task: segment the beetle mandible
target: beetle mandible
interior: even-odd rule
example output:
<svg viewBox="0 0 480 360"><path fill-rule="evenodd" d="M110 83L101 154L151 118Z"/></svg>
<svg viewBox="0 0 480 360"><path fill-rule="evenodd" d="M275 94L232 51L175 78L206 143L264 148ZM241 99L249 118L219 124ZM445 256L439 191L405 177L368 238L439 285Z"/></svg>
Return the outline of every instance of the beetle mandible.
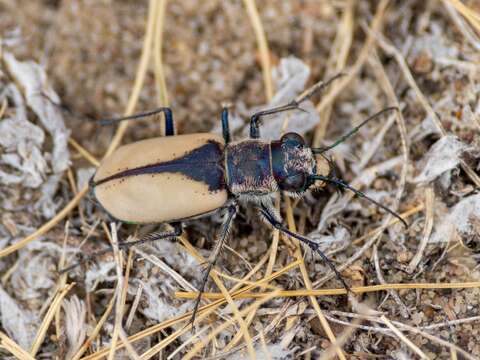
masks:
<svg viewBox="0 0 480 360"><path fill-rule="evenodd" d="M100 121L104 125L148 116L164 112L166 136L139 141L119 147L113 154L103 160L90 182L92 193L103 209L117 221L136 224L167 223L173 225L173 231L151 234L139 240L118 244L122 248L159 239L179 236L182 232L181 222L201 217L220 211L224 213L223 222L208 262L195 304L191 321L193 323L210 272L227 237L241 201L253 203L267 222L280 231L300 241L319 254L334 272L345 288L350 289L335 267L322 252L315 241L287 229L274 207L272 195L280 191L299 197L311 188L322 188L327 182L352 191L358 196L368 199L406 224L399 215L355 189L342 180L331 175L332 168L324 153L349 137L369 121L388 111L399 109L392 107L386 108L368 118L329 146L322 148L312 148L308 146L302 136L293 132L283 135L279 140L267 141L260 139L259 122L265 116L291 110L302 110L299 105L318 91L322 90L343 74L339 74L326 82L319 82L303 95L287 104L255 113L250 120L250 138L238 141L231 141L227 106L223 108L221 118L223 136L207 133L176 135L171 108L165 107L136 115Z"/></svg>

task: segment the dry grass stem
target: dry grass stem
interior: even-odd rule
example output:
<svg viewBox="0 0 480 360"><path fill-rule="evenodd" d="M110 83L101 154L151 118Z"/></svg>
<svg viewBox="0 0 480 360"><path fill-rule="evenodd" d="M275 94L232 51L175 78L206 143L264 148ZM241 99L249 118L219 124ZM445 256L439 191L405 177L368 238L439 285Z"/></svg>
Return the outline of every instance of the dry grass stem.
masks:
<svg viewBox="0 0 480 360"><path fill-rule="evenodd" d="M458 12L464 16L475 29L476 31L480 32L480 15L468 7L460 1L458 0L443 0L444 3L448 3L452 5Z"/></svg>
<svg viewBox="0 0 480 360"><path fill-rule="evenodd" d="M373 36L369 35L366 40L358 57L354 64L349 68L345 70L346 76L343 77L332 86L331 91L327 93L316 107L317 111L321 114L328 106L333 103L335 99L346 87L360 71L367 60L374 42ZM382 0L377 6L374 18L373 17L371 28L380 31L385 13L390 0Z"/></svg>
<svg viewBox="0 0 480 360"><path fill-rule="evenodd" d="M191 359L207 344L218 334L229 326L231 325L231 319L216 328L215 330L211 332L205 341L200 341L196 343L192 349L185 355L184 359L187 360ZM277 292L273 292L262 298L256 301L244 309L240 311L239 316L243 317L254 309L259 307L264 303L276 296Z"/></svg>
<svg viewBox="0 0 480 360"><path fill-rule="evenodd" d="M336 343L337 340L326 319L315 297L311 296L310 295L309 299L319 319L319 320L329 339L332 343ZM296 245L295 256L300 263L300 269L303 279L305 286L308 290L312 290L312 284L307 271L303 258L300 245L298 240L293 240ZM291 231L296 232L296 228L293 216L293 213L290 202L290 199L286 197L285 200L287 204L286 215L287 222L288 226ZM337 355L340 359L346 359L344 354L340 346L336 346L335 351Z"/></svg>
<svg viewBox="0 0 480 360"><path fill-rule="evenodd" d="M35 358L26 351L21 348L17 343L8 337L5 333L1 332L0 333L0 346L2 347L16 357L17 359L22 360L34 360Z"/></svg>
<svg viewBox="0 0 480 360"><path fill-rule="evenodd" d="M389 329L404 343L415 353L422 359L430 359L430 358L426 356L424 352L423 352L414 344L407 338L406 338L404 334L393 325L391 321L387 319L383 314L380 318Z"/></svg>
<svg viewBox="0 0 480 360"><path fill-rule="evenodd" d="M319 360L327 360L333 358L335 353L344 345L356 330L358 325L361 323L361 319L355 319L352 323L348 325L346 329L341 333L336 342L331 344L322 354Z"/></svg>
<svg viewBox="0 0 480 360"><path fill-rule="evenodd" d="M247 13L253 27L256 38L259 51L262 68L263 77L265 88L265 92L267 100L270 100L273 96L274 93L273 84L271 77L271 64L270 53L264 29L254 0L244 0L244 4L246 8Z"/></svg>
<svg viewBox="0 0 480 360"><path fill-rule="evenodd" d="M63 243L61 256L58 265L58 269L61 269L65 267L66 259L66 249L67 241L69 237L70 222L66 220L65 226ZM61 335L61 312L59 307L55 314L55 324L56 336L58 340ZM64 274L58 278L57 283L57 287L58 289L66 287L67 282L67 276L68 275Z"/></svg>
<svg viewBox="0 0 480 360"><path fill-rule="evenodd" d="M140 95L140 93L144 83L152 50L152 41L154 34L155 26L155 22L157 19L155 10L159 0L149 0L149 6L148 17L146 27L146 32L143 44L141 56L139 62L134 84L132 88L128 103L124 115L126 116L131 115L134 111ZM105 155L106 156L110 155L119 145L129 125L128 120L120 123L114 136L110 143Z"/></svg>
<svg viewBox="0 0 480 360"><path fill-rule="evenodd" d="M130 311L126 321L125 322L125 329L127 332L130 328L134 319L134 317L138 308L143 290L143 285L141 282L138 286L134 299L131 305Z"/></svg>
<svg viewBox="0 0 480 360"><path fill-rule="evenodd" d="M397 49L382 35L376 32L373 29L368 32L374 34L375 38L382 49L388 54L394 57L399 66L404 77L414 91L419 101L424 109L434 122L437 129L443 136L448 135L437 113L434 111L425 95L421 91L416 82L402 53ZM478 187L480 187L480 178L472 168L462 159L460 161L462 168L476 185Z"/></svg>
<svg viewBox="0 0 480 360"><path fill-rule="evenodd" d="M425 220L424 231L423 236L416 253L410 262L407 268L407 272L412 273L416 268L420 262L423 256L424 251L427 245L433 228L434 218L434 206L435 200L434 191L432 186L427 186L425 193Z"/></svg>
<svg viewBox="0 0 480 360"><path fill-rule="evenodd" d="M465 20L461 18L461 17L455 8L450 1L444 1L443 2L453 21L457 27L462 33L463 36L469 41L472 46L478 50L480 50L480 39L478 35L467 25Z"/></svg>
<svg viewBox="0 0 480 360"><path fill-rule="evenodd" d="M395 112L395 118L398 130L400 136L403 162L398 189L396 193L394 205L393 204L392 209L397 210L399 204L405 189L408 168L409 158L408 159L409 150L405 120L401 111ZM375 55L371 62L375 71L375 75L381 84L383 89L387 96L389 103L400 109L400 102L396 95L392 85L387 75L384 67Z"/></svg>
<svg viewBox="0 0 480 360"><path fill-rule="evenodd" d="M116 299L115 295L113 295L110 300L103 314L96 325L91 334L81 347L73 357L72 360L79 360L92 344L99 334L114 307ZM105 353L108 354L108 352Z"/></svg>
<svg viewBox="0 0 480 360"><path fill-rule="evenodd" d="M88 186L85 186L73 197L67 205L50 220L37 229L35 232L19 241L1 250L0 251L0 258L4 257L24 247L31 242L41 236L45 234L49 231L68 215L78 204L84 196L88 191Z"/></svg>
<svg viewBox="0 0 480 360"><path fill-rule="evenodd" d="M125 346L126 349L130 358L136 360L140 360L140 357L135 350L129 341L127 335L122 327L119 330L119 336Z"/></svg>
<svg viewBox="0 0 480 360"><path fill-rule="evenodd" d="M446 347L459 353L467 359L471 360L475 360L477 358L454 344L448 342L436 336L430 334L424 331L424 329L417 328L397 321L390 321L393 325L398 328L426 338L435 343ZM374 323L380 323L384 324L384 322L381 318L359 314L341 312L339 311L333 311L330 313L342 316L358 319L359 318L367 320ZM370 327L369 331L370 330L378 331L387 334L386 329L382 328L376 328Z"/></svg>
<svg viewBox="0 0 480 360"><path fill-rule="evenodd" d="M38 330L37 334L30 350L30 356L35 357L43 342L48 329L57 311L60 307L62 303L63 299L67 294L75 285L75 283L71 283L59 291L58 291L47 312Z"/></svg>
<svg viewBox="0 0 480 360"><path fill-rule="evenodd" d="M78 151L80 155L81 155L93 165L93 166L98 167L100 163L91 153L79 144L73 138L69 138L69 144Z"/></svg>
<svg viewBox="0 0 480 360"><path fill-rule="evenodd" d="M169 102L168 99L168 95L163 67L163 31L165 19L166 8L168 1L166 0L157 0L156 16L157 20L155 26L154 49L154 62L155 78L157 97L157 101L160 106L168 106Z"/></svg>
<svg viewBox="0 0 480 360"><path fill-rule="evenodd" d="M388 292L390 296L394 299L398 306L402 317L406 319L410 317L410 312L408 308L401 299L397 292L391 288ZM375 268L377 276L379 283L384 285L388 283L385 280L382 272L380 266L379 258L378 253L378 248L377 244L373 244L373 256Z"/></svg>
<svg viewBox="0 0 480 360"><path fill-rule="evenodd" d="M2 103L0 107L0 119L2 119L3 118L8 105L7 101L5 98L2 102ZM0 40L1 42L1 38Z"/></svg>
<svg viewBox="0 0 480 360"><path fill-rule="evenodd" d="M476 281L472 282L444 283L395 283L356 287L352 287L351 291L356 294L393 290L416 289L467 289L480 287L480 281ZM304 289L279 291L278 296L283 297L295 297L318 296L347 295L347 291L343 288L339 288L335 289L318 289L312 290ZM257 298L265 295L267 293L260 293L242 292L244 293L232 294L232 297L236 299L245 298ZM176 292L175 296L179 298L186 298L191 299L195 298L195 293L191 292ZM206 299L223 299L222 294L218 293L205 293L204 295Z"/></svg>
<svg viewBox="0 0 480 360"><path fill-rule="evenodd" d="M250 358L254 359L256 358L253 344L248 328L247 324L241 315L239 310L233 300L231 295L228 291L219 277L216 270L212 269L210 276L217 286L218 286L232 310L235 318L239 326L245 341L247 343L247 347ZM198 253L188 241L183 237L179 237L180 240L190 254L196 258L200 263L204 263L208 261L198 254Z"/></svg>
<svg viewBox="0 0 480 360"><path fill-rule="evenodd" d="M0 258L8 255L24 247L29 243L50 230L69 214L71 210L75 208L88 191L88 186L84 186L78 193L67 205L50 220L43 225L33 233L20 241L1 250L0 251ZM138 100L139 94L143 84L151 49L150 45L152 36L153 22L155 18L153 12L149 11L149 20L147 26L147 34L144 43L144 47L133 89L125 113L127 115L133 113L136 104ZM117 130L115 135L105 156L109 155L119 145L120 141L128 126L128 122L122 122ZM151 0L151 7L155 2L155 0Z"/></svg>
<svg viewBox="0 0 480 360"><path fill-rule="evenodd" d="M129 342L134 342L154 334L164 329L183 322L190 319L192 312L187 313L167 320L161 323L139 332L129 337ZM265 283L267 283L284 274L298 266L300 262L296 261L291 263L267 277L259 280L253 285L248 285L241 289L235 291L231 293L232 298L236 298L240 294L251 290L256 287L258 287ZM227 302L223 294L222 295L221 299L206 305L200 307L198 311L197 321L200 322L204 318L208 316L217 308ZM178 330L160 343L156 345L157 349L151 349L151 353L156 353L162 349L172 341L182 334L182 332ZM85 360L99 359L105 356L109 352L109 348L105 348L89 356L85 357ZM120 341L117 346L117 350L124 346ZM182 331L187 333L188 329L185 326Z"/></svg>
<svg viewBox="0 0 480 360"><path fill-rule="evenodd" d="M134 248L133 250L147 260L156 266L173 279L183 288L192 291L196 291L195 287L177 272L174 270L163 261L157 257L153 255L148 254L144 251L139 248Z"/></svg>
<svg viewBox="0 0 480 360"><path fill-rule="evenodd" d="M354 7L355 3L353 0L349 0L345 3L339 26L338 26L335 38L329 53L329 57L327 61L325 76L326 79L342 71L346 66L350 51L353 39L354 19ZM332 102L327 105L322 112L319 112L321 120L320 124L316 127L312 144L313 147L319 147L320 143L325 137L334 103L334 99Z"/></svg>
<svg viewBox="0 0 480 360"><path fill-rule="evenodd" d="M112 222L110 225L111 239L111 243L113 250L116 267L117 285L116 283L115 296L116 300L115 309L115 320L113 332L112 334L110 351L108 356L108 360L113 360L115 355L116 346L121 326L123 314L122 293L124 287L123 266L123 262L122 255L119 250L118 245L118 241L116 224Z"/></svg>
<svg viewBox="0 0 480 360"><path fill-rule="evenodd" d="M157 4L156 13L157 20L155 26L155 34L153 46L154 46L154 67L157 101L158 105L164 107L169 106L169 102L163 64L163 33L166 9L168 1L166 0L159 0ZM164 124L165 114L161 114L160 117L161 121L160 122L161 135L165 135L165 128Z"/></svg>

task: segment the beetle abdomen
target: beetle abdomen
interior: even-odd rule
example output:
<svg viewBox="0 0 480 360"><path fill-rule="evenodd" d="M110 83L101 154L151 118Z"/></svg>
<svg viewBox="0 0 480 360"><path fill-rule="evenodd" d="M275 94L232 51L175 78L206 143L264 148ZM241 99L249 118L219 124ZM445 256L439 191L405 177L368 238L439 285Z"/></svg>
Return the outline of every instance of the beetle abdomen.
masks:
<svg viewBox="0 0 480 360"><path fill-rule="evenodd" d="M228 197L225 184L225 176L223 154L224 143L222 138L214 134L191 134L168 137L164 137L145 140L122 146L102 162L93 179L94 195L107 212L120 221L139 223L152 223L169 222L197 216L210 212L224 205Z"/></svg>

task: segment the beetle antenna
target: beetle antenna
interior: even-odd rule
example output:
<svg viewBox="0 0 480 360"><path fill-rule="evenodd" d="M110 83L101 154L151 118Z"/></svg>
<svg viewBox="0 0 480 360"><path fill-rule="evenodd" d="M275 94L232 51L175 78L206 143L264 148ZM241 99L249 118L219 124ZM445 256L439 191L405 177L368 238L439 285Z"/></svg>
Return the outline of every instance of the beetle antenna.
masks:
<svg viewBox="0 0 480 360"><path fill-rule="evenodd" d="M308 89L306 90L295 99L295 102L298 104L304 101L309 99L316 93L325 89L326 88L337 79L346 75L346 73L338 73L329 79L324 82L325 81L320 81L316 83Z"/></svg>
<svg viewBox="0 0 480 360"><path fill-rule="evenodd" d="M88 114L75 111L69 106L63 103L55 101L54 99L43 91L39 91L38 93L31 95L39 95L45 99L52 105L58 109L63 113L80 118L85 118L90 121L96 121L96 119L92 116Z"/></svg>
<svg viewBox="0 0 480 360"><path fill-rule="evenodd" d="M357 126L352 129L347 133L338 139L331 145L325 147L317 148L312 148L312 152L315 154L321 154L332 149L356 133L362 127L370 121L382 115L387 112L395 110L396 111L400 111L398 107L394 106L392 107L388 107L374 114L363 121Z"/></svg>
<svg viewBox="0 0 480 360"><path fill-rule="evenodd" d="M320 175L314 175L310 178L314 180L319 180L331 183L342 188L347 189L351 191L356 195L360 197L368 200L377 206L381 208L395 217L402 222L405 227L408 228L407 222L397 213L368 196L362 192L354 188L347 183L340 179L327 177Z"/></svg>
<svg viewBox="0 0 480 360"><path fill-rule="evenodd" d="M139 119L147 117L158 114L159 113L171 113L171 108L161 107L154 110L143 112L128 116L118 117L106 119L97 120L98 123L103 126L107 125L111 125L122 121Z"/></svg>

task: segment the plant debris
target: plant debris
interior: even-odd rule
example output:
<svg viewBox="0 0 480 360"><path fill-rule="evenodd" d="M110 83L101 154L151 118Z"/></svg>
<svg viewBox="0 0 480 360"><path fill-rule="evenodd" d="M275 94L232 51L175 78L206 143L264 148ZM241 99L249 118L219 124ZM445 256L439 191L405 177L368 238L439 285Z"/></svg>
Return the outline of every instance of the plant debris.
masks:
<svg viewBox="0 0 480 360"><path fill-rule="evenodd" d="M44 1L0 1L0 357L77 359L122 358L249 358L254 352L257 359L318 358L386 358L480 359L480 209L480 5L474 0L410 2L351 0L329 1L230 2L185 0L180 2ZM171 105L179 133L220 132L221 104L230 104L233 140L246 138L251 113L290 101L315 82L328 79L342 71L345 75L301 105L302 109L265 118L261 127L262 138L276 139L284 132L297 131L316 147L329 145L365 118L388 106L398 106L400 113L393 111L359 129L357 134L325 154L336 164L335 175L401 215L410 225L405 230L396 219L363 199L327 186L300 199L278 198L279 211L289 228L311 237L335 264L351 287L381 286L384 290L338 296L341 286L322 259L298 248L296 242L264 225L253 206L243 206L209 283L202 306L227 297L225 287L233 298L198 315L194 337L186 326L202 276L202 265L210 253L221 219L218 214L188 223L181 238L148 243L116 257L108 253L63 275L57 271L110 246L110 240L128 241L153 231L162 231L166 225L121 225L113 235L107 218L88 192L88 181L109 147L162 135L161 116L128 123L128 127L100 127L94 120ZM310 296L317 289L325 289L330 295ZM431 284L428 288L413 290L414 283ZM296 291L294 298L281 295L290 290ZM439 286L458 285L450 290Z"/></svg>

